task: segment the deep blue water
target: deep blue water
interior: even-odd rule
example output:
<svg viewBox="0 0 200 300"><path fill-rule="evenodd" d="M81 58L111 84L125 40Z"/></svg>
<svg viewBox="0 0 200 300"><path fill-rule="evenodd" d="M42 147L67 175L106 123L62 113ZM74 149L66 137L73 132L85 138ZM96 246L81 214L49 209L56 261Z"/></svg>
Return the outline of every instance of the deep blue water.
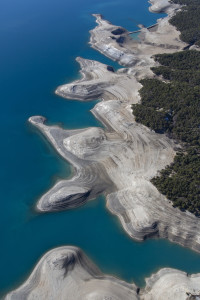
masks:
<svg viewBox="0 0 200 300"><path fill-rule="evenodd" d="M147 26L155 23L157 16L148 12L147 0L119 0L113 1L101 0L0 0L0 64L1 68L0 77L1 95L0 128L1 137L0 158L1 171L0 176L1 187L0 236L1 243L0 250L0 295L19 284L30 272L37 261L46 251L60 245L71 244L79 246L98 264L102 271L119 276L126 280L133 280L139 284L143 284L143 278L161 267L168 266L179 268L189 272L197 272L200 268L200 256L191 251L165 241L154 240L141 243L136 243L124 234L116 218L107 212L103 199L94 201L76 210L53 214L37 214L34 210L35 201L59 178L66 178L70 173L70 166L60 158L42 137L35 132L27 122L28 117L38 114L46 116L50 123L61 123L64 128L75 128L100 125L90 112L96 101L84 103L73 101L67 101L54 95L55 88L59 85L77 78L79 69L75 59L76 55L98 60L118 67L117 65L88 47L89 32L95 25L94 20L90 13L101 13L112 22L123 26L131 30L136 30L136 23L142 23Z"/></svg>

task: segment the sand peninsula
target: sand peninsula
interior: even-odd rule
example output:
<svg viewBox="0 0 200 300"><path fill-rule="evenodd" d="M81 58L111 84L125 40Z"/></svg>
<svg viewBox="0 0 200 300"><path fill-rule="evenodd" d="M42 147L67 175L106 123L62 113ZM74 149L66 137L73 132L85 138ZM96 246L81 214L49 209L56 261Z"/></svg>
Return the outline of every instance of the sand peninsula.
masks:
<svg viewBox="0 0 200 300"><path fill-rule="evenodd" d="M91 110L95 117L104 125L104 129L95 127L77 130L65 130L57 126L49 126L45 124L45 118L41 116L30 117L29 122L37 128L49 141L61 156L73 165L73 177L56 183L37 203L37 209L42 212L58 211L77 207L101 194L106 195L107 207L113 214L117 215L125 231L134 239L140 241L149 238L156 237L167 238L171 241L200 252L200 219L187 212L181 212L178 208L174 208L169 200L158 192L150 181L158 172L173 161L176 151L180 146L165 136L154 132L142 125L135 122L131 109L131 104L140 102L138 90L141 88L140 79L154 76L150 68L157 65L151 56L160 53L172 53L184 49L187 45L179 39L179 32L167 21L181 7L171 3L167 0L151 0L150 10L155 13L166 12L168 17L158 20L157 25L148 29L140 25L140 34L138 40L133 40L129 32L120 26L116 26L105 20L101 15L95 14L97 25L91 32L90 45L95 49L125 67L116 71L111 67L95 61L77 58L80 65L82 78L71 83L58 87L56 93L65 98L87 101L95 99L102 100ZM159 300L172 299L200 299L200 274L192 275L173 269L162 269L147 280L145 289L140 289L134 284L129 284L113 277L102 274L85 255L80 249L68 246L52 250L43 256L26 282L16 290L8 294L6 299L62 299L77 300L92 299L96 300L127 299Z"/></svg>

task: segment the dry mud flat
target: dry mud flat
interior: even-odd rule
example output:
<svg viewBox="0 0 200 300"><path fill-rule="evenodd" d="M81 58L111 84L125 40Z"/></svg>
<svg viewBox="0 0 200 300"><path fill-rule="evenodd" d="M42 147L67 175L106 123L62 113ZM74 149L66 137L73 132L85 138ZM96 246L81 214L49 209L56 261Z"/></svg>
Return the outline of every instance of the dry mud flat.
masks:
<svg viewBox="0 0 200 300"><path fill-rule="evenodd" d="M141 241L147 238L156 237L165 238L200 252L200 219L187 212L182 212L178 209L173 208L171 203L164 196L160 194L150 181L159 171L172 162L176 152L177 145L165 136L157 134L145 127L136 123L130 109L131 104L140 102L138 91L141 87L138 80L147 76L154 76L149 68L156 65L151 56L157 53L181 51L186 45L179 40L179 33L168 22L169 18L180 7L167 1L151 0L151 12L167 11L168 17L159 20L157 25L151 29L141 28L140 39L136 41L131 38L128 31L103 19L101 15L94 15L98 24L91 32L90 44L93 48L126 67L117 71L110 67L95 61L77 58L80 65L82 78L69 84L58 87L56 93L65 98L87 101L94 99L102 99L93 109L92 113L104 124L104 129L95 127L77 130L65 130L57 126L46 126L44 117L40 116L31 117L29 121L40 130L62 157L71 163L74 169L72 178L58 182L37 202L37 209L43 212L58 211L77 207L101 194L106 196L108 210L119 217L123 227L132 238ZM200 281L200 274L189 276L183 272L171 269L163 269L146 280L146 288L141 290L133 284L128 284L113 277L103 275L83 253L80 249L73 247L62 247L49 252L42 258L29 278L20 288L7 295L6 299L56 299L79 300L89 299L98 300L138 299L147 300L169 300L199 299Z"/></svg>
<svg viewBox="0 0 200 300"><path fill-rule="evenodd" d="M26 282L21 287L7 295L6 300L33 300L37 299L44 300L53 300L57 299L62 300L170 300L186 300L199 299L199 290L200 274L189 276L185 273L174 269L163 269L146 280L146 288L140 289L134 284L129 284L114 277L103 274L88 258L79 248L67 246L55 249L47 253L39 262Z"/></svg>

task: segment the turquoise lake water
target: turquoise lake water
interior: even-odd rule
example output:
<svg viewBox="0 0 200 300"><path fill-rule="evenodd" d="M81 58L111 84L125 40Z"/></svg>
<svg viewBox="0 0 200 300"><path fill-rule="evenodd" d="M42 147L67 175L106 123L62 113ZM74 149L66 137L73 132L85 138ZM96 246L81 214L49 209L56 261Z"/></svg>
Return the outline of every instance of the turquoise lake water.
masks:
<svg viewBox="0 0 200 300"><path fill-rule="evenodd" d="M0 296L23 281L43 254L56 246L72 244L81 247L104 272L118 276L125 280L134 281L140 285L144 285L144 278L161 267L174 267L190 272L200 272L200 255L189 250L162 240L153 240L142 243L137 243L132 240L123 232L116 217L112 216L105 208L104 198L99 198L76 210L53 214L37 214L34 210L34 206L39 196L55 183L57 179L67 177L70 173L70 167L68 163L64 162L48 144L26 121L30 116L38 114L47 117L50 123L59 123L66 128L75 128L100 125L90 112L96 101L84 103L76 101L67 101L54 95L55 88L59 85L72 80L78 76L78 65L75 61L76 56L99 60L117 67L117 65L90 48L87 43L89 39L89 30L96 26L91 13L101 13L112 22L123 26L130 30L136 30L136 23L142 23L147 26L153 24L159 16L149 13L147 0L87 0L83 1L77 0L1 0L0 7L0 35L1 43L0 54L1 70L0 74L1 90L0 130L1 134L0 160L1 166L1 187L0 236L1 241L0 252Z"/></svg>

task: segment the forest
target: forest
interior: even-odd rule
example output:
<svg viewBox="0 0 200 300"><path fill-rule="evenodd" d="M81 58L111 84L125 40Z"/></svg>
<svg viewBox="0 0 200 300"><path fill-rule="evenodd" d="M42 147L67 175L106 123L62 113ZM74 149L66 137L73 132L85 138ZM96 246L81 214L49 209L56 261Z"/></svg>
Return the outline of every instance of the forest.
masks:
<svg viewBox="0 0 200 300"><path fill-rule="evenodd" d="M178 207L182 210L187 210L199 217L200 217L200 52L195 50L185 50L177 53L155 55L154 58L160 65L151 69L156 77L152 79L145 79L141 80L142 88L139 92L141 97L141 103L132 105L133 113L137 122L139 122L149 127L157 133L164 134L178 142L183 147L177 153L173 163L160 172L159 176L152 179L152 183L157 187L159 191L172 201L174 206ZM191 45L195 44L200 46L200 0L172 0L173 2L184 5L181 11L176 14L170 21L181 33L180 39Z"/></svg>
<svg viewBox="0 0 200 300"><path fill-rule="evenodd" d="M174 3L183 5L182 10L175 15L171 18L170 23L175 26L181 32L181 36L180 37L182 40L190 45L194 45L195 44L199 46L200 46L200 1L198 0L172 0Z"/></svg>

